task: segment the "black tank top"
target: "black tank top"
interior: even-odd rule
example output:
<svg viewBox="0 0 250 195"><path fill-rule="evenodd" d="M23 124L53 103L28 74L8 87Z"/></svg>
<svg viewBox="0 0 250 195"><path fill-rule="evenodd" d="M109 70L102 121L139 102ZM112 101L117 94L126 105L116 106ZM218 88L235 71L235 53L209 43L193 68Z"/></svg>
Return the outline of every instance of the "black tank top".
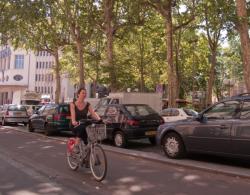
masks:
<svg viewBox="0 0 250 195"><path fill-rule="evenodd" d="M74 102L75 110L76 121L78 121L82 119L87 119L87 117L89 106L90 105L87 101L87 105L81 110L80 111Z"/></svg>

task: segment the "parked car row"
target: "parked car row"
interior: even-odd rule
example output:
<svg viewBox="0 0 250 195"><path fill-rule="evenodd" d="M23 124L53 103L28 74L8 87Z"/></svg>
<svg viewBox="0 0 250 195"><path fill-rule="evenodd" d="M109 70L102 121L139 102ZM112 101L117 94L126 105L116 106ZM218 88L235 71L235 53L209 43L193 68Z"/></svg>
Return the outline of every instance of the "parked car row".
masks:
<svg viewBox="0 0 250 195"><path fill-rule="evenodd" d="M97 108L96 111L107 125L107 138L113 141L114 145L118 147L126 147L129 140L147 138L152 144L156 144L156 140L161 145L167 157L175 159L184 157L188 153L193 152L217 154L222 155L239 156L250 157L250 94L243 94L229 99L218 102L198 114L194 111L189 109L175 109L173 108L164 110L159 114L146 104L108 104ZM69 104L48 104L43 106L30 117L26 120L27 115L22 106L10 105L4 108L5 115L0 115L0 119L3 125L7 122L17 122L28 123L28 130L33 131L36 129L43 129L48 136L55 131L66 131L70 130L70 113Z"/></svg>

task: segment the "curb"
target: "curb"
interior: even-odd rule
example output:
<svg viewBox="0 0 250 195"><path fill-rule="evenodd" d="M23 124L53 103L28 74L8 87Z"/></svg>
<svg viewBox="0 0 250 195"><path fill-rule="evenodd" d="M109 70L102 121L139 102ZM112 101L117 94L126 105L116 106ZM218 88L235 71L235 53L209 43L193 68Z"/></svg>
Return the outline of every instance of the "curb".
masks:
<svg viewBox="0 0 250 195"><path fill-rule="evenodd" d="M189 169L205 171L217 174L221 174L233 177L248 179L250 179L250 169L241 167L237 167L226 165L216 164L204 162L192 161L193 160L180 159L176 160L170 159L165 156L151 152L146 152L134 150L124 149L106 145L102 145L105 150L111 152L119 154L147 160L152 160L157 162L185 168L189 168ZM23 133L27 133L42 137L59 141L66 143L66 140L62 138L50 137L44 135L26 131L21 129L11 128L11 130L15 130Z"/></svg>

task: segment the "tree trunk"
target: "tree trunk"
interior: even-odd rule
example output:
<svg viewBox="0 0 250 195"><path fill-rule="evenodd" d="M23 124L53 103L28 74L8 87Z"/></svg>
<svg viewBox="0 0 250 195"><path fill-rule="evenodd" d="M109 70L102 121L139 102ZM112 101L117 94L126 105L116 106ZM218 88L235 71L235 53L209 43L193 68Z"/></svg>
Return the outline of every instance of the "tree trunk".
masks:
<svg viewBox="0 0 250 195"><path fill-rule="evenodd" d="M141 37L139 41L140 59L140 65L139 63L140 67L140 92L144 92L145 87L144 72L144 40L143 38L144 36L142 31Z"/></svg>
<svg viewBox="0 0 250 195"><path fill-rule="evenodd" d="M79 62L78 60L79 64L78 63L79 68L79 87L85 87L85 79L84 81L85 75L84 68L83 53L83 47L81 42L79 41L78 40L76 44L77 46L78 58Z"/></svg>
<svg viewBox="0 0 250 195"><path fill-rule="evenodd" d="M176 107L177 89L177 72L176 67L173 62L173 32L172 21L171 4L167 7L165 18L166 19L165 23L166 33L167 54L168 72L168 107Z"/></svg>
<svg viewBox="0 0 250 195"><path fill-rule="evenodd" d="M244 76L246 87L248 92L250 92L250 40L248 32L249 29L248 24L248 19L246 7L246 0L236 0L236 2L237 14L239 19L237 27L238 32L239 31L241 43L242 56L243 62Z"/></svg>
<svg viewBox="0 0 250 195"><path fill-rule="evenodd" d="M213 86L215 78L215 74L216 58L216 49L211 52L212 53L211 60L211 66L209 76L207 91L206 106L208 106L212 104L212 96Z"/></svg>
<svg viewBox="0 0 250 195"><path fill-rule="evenodd" d="M59 60L58 50L57 49L54 51L55 65L55 75L56 83L55 98L55 103L57 103L57 105L60 101L61 86L60 73L61 66Z"/></svg>
<svg viewBox="0 0 250 195"><path fill-rule="evenodd" d="M104 5L104 9L105 27L105 32L107 39L107 48L106 46L107 61L109 68L109 74L111 82L110 89L111 87L111 91L116 91L117 89L117 80L115 72L115 68L113 58L114 58L113 49L114 30L114 27L112 26L113 14L114 0L105 0Z"/></svg>

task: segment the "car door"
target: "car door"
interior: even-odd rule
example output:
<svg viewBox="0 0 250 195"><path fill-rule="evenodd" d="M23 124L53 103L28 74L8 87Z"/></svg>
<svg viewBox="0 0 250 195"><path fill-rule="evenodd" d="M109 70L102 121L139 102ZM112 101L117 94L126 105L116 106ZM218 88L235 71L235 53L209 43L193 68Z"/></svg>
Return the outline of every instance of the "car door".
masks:
<svg viewBox="0 0 250 195"><path fill-rule="evenodd" d="M109 105L106 110L104 114L104 115L103 119L106 124L106 126L108 138L112 139L114 129L119 128L120 125L119 120L120 112L120 108L118 106L114 105Z"/></svg>
<svg viewBox="0 0 250 195"><path fill-rule="evenodd" d="M240 105L240 101L228 101L222 102L215 105L203 113L200 122L193 123L193 125L189 128L192 129L191 133L187 137L188 143L188 147L193 150L213 152L220 153L231 153L233 149L229 147L231 143L231 138L232 124L235 120L236 113L239 111Z"/></svg>
<svg viewBox="0 0 250 195"><path fill-rule="evenodd" d="M235 154L240 155L250 155L250 100L245 100L243 103L242 109L238 120L236 120L233 126L232 145Z"/></svg>

